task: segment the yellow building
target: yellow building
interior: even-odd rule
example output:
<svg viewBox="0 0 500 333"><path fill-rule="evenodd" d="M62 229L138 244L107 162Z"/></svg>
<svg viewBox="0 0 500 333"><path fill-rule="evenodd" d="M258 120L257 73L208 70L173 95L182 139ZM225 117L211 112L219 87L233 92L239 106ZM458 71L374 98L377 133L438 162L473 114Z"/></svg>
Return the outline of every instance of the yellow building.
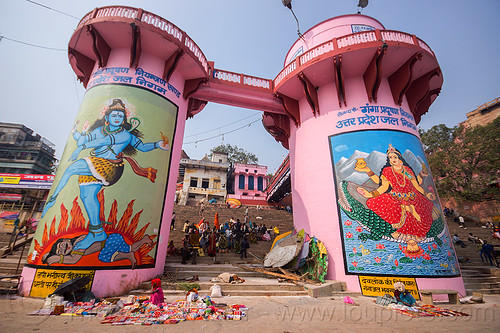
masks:
<svg viewBox="0 0 500 333"><path fill-rule="evenodd" d="M207 202L213 200L217 203L225 203L227 192L227 177L230 167L227 153L219 152L213 152L210 160L207 156L200 160L196 160L182 157L180 161L180 173L183 177L178 203L180 205L194 205L202 201Z"/></svg>
<svg viewBox="0 0 500 333"><path fill-rule="evenodd" d="M476 109L466 114L467 118L462 124L467 127L471 127L479 125L483 126L487 124L495 119L500 116L500 97L491 101L480 106Z"/></svg>

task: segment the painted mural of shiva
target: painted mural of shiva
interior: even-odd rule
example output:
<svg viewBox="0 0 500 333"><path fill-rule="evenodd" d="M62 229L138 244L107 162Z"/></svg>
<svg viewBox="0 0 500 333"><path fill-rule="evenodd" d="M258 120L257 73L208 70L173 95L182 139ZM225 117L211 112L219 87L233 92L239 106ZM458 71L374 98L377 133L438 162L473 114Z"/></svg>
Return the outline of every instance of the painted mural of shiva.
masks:
<svg viewBox="0 0 500 333"><path fill-rule="evenodd" d="M366 173L379 187L371 192L362 187L357 187L357 192L368 199L366 202L367 207L384 220L390 224L395 231L390 235L395 239L399 239L406 242L411 243L419 242L425 238L430 229L433 222L433 204L431 200L436 199L432 192L425 192L421 186L422 180L421 175L416 176L413 170L405 160L400 152L390 144L387 153L387 162L382 169L379 177L366 165L356 165L355 170Z"/></svg>
<svg viewBox="0 0 500 333"><path fill-rule="evenodd" d="M42 218L54 204L60 191L65 187L72 176L77 176L80 190L80 196L89 219L88 234L76 243L74 250L83 251L89 248L92 244L106 240L107 235L103 228L103 223L100 219L100 204L97 195L103 186L110 186L116 183L122 175L125 161L129 163L135 173L140 176L146 177L154 183L156 176L156 170L150 167L144 169L132 158L137 151L146 152L158 149L169 150L168 140L161 132L162 140L155 142L143 143L141 140L142 134L137 128L141 122L136 118L131 118L130 123L127 118L128 111L122 99L115 99L105 109L104 117L98 120L89 128L88 122L85 122L81 133L76 130L77 122L72 131L74 139L77 143L77 147L70 157L70 161L75 161L67 167L52 195L48 199L42 213ZM85 149L91 149L90 156L78 159L79 153Z"/></svg>

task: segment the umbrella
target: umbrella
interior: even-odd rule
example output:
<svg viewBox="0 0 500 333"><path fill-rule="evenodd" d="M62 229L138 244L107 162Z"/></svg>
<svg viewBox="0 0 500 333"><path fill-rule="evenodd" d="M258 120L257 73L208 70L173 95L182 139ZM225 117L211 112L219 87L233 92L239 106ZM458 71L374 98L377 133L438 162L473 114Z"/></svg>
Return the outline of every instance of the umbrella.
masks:
<svg viewBox="0 0 500 333"><path fill-rule="evenodd" d="M241 202L239 200L231 198L230 198L226 200L226 203L228 203L230 208L239 208L241 206Z"/></svg>
<svg viewBox="0 0 500 333"><path fill-rule="evenodd" d="M55 294L63 296L66 294L72 294L75 301L76 303L76 298L74 294L75 292L80 290L84 288L91 280L91 278L89 277L77 277L79 278L72 279L65 282L58 286L57 289L51 294Z"/></svg>

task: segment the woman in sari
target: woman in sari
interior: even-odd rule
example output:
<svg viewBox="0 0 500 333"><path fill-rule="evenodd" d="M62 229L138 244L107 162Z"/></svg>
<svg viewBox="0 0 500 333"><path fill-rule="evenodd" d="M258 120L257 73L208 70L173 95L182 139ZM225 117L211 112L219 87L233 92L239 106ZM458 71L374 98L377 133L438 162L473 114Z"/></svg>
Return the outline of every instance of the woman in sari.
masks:
<svg viewBox="0 0 500 333"><path fill-rule="evenodd" d="M390 143L387 152L387 163L382 169L380 175L376 176L366 165L362 168L356 167L357 171L366 172L372 180L378 180L380 186L375 190L370 192L364 188L358 186L357 191L367 199L366 206L384 220L392 225L396 231L392 234L393 238L406 242L410 241L419 242L425 239L433 221L432 211L434 206L431 200L435 199L434 195L430 192L426 193L419 183L420 176L417 177L412 169L404 159L401 153L395 148Z"/></svg>

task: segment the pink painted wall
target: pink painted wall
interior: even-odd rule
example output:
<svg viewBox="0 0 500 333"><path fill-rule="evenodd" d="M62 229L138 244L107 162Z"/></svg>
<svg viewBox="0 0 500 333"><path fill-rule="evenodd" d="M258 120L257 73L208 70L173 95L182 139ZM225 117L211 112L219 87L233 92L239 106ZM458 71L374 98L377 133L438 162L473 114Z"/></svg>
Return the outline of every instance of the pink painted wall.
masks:
<svg viewBox="0 0 500 333"><path fill-rule="evenodd" d="M234 196L230 195L231 197L238 198L245 198L242 193L247 193L247 196L253 197L257 194L265 199L265 193L258 190L258 177L262 177L263 190L267 185L268 180L266 176L267 172L267 166L256 165L254 164L250 164L234 163L234 170L232 174L234 180ZM240 189L240 182L239 180L241 174L245 177L245 184L244 189ZM249 190L249 176L253 176L253 180L254 190Z"/></svg>

